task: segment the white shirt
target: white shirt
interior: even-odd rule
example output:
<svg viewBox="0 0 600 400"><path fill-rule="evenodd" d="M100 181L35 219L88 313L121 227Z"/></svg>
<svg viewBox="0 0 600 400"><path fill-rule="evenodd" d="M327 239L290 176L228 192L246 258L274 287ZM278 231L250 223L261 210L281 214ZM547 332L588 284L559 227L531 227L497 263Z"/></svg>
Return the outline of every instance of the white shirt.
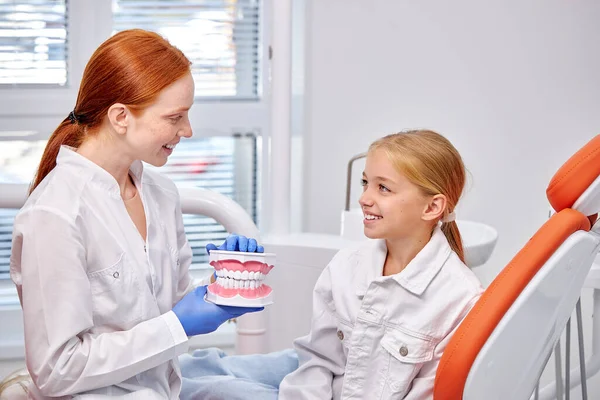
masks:
<svg viewBox="0 0 600 400"><path fill-rule="evenodd" d="M16 285L24 314L26 361L27 367L37 387L32 387L33 399L86 393L82 398L101 398L118 395L143 399L177 399L181 388L181 377L177 357L188 350L188 339L178 319L171 309L194 285L188 271L193 254L185 236L177 188L170 180L160 175L143 169L141 162L134 162L130 171L144 205L147 223L147 241L143 240L126 209L116 180L105 170L67 147L62 147L57 158L57 165L31 195L15 219L10 270L12 279Z"/></svg>
<svg viewBox="0 0 600 400"><path fill-rule="evenodd" d="M279 399L287 400L360 399L397 399L424 400L433 398L433 387L437 366L444 350L454 330L476 302L483 290L481 284L471 270L465 266L451 249L442 231L437 226L430 240L401 273L390 276L381 276L388 249L384 240L370 240L354 249L347 249L339 251L322 273L314 289L312 325L308 335L294 341L300 363L299 368L285 378L280 387Z"/></svg>

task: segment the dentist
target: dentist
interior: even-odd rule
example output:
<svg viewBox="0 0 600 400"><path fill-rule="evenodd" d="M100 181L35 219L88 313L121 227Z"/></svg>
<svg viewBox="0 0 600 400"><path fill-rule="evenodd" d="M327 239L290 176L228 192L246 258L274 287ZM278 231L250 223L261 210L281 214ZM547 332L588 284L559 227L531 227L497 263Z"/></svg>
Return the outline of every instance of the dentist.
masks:
<svg viewBox="0 0 600 400"><path fill-rule="evenodd" d="M192 253L185 235L177 188L169 179L144 168L141 161L157 166L163 166L181 139L193 136L187 113L194 101L194 84L188 59L158 34L141 30L119 32L107 40L95 51L85 69L75 106L50 137L26 203L15 219L10 267L11 277L17 288L24 316L26 363L33 382L29 389L32 398L102 398L113 396L149 399L178 399L182 383L178 357L187 351L188 337L213 331L226 320L260 308L221 307L204 301L207 282L194 282L189 275ZM254 240L232 235L225 244L228 250L264 251Z"/></svg>

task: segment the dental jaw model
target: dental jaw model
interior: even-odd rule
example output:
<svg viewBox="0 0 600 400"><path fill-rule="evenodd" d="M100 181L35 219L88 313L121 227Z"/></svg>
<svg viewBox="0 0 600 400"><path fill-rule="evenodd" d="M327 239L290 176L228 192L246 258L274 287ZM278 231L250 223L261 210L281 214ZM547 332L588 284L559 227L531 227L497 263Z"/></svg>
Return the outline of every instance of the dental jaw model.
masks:
<svg viewBox="0 0 600 400"><path fill-rule="evenodd" d="M211 266L216 269L217 281L209 285L206 295L206 300L219 305L246 307L259 307L272 304L272 289L262 282L274 266L275 254L269 253L255 253L215 250L211 250L209 258Z"/></svg>

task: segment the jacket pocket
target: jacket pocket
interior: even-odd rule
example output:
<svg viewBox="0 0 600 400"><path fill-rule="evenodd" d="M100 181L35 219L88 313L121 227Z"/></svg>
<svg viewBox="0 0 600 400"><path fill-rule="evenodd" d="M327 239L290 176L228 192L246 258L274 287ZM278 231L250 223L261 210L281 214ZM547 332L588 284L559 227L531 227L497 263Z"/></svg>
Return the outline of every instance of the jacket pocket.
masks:
<svg viewBox="0 0 600 400"><path fill-rule="evenodd" d="M92 295L96 295L107 292L122 289L125 276L123 273L123 261L124 253L120 255L120 256L117 262L107 268L89 273L88 276Z"/></svg>
<svg viewBox="0 0 600 400"><path fill-rule="evenodd" d="M125 328L123 324L141 319L141 307L139 289L135 275L131 265L127 264L125 253L122 253L117 262L107 268L101 270L88 273L88 278L91 292L94 324L97 326L108 325Z"/></svg>
<svg viewBox="0 0 600 400"><path fill-rule="evenodd" d="M389 366L386 381L386 387L390 395L401 398L407 394L413 380L418 373L423 364L432 360L434 353L434 344L432 339L422 337L392 328L387 328L385 333L381 341L381 345L387 355L389 362Z"/></svg>

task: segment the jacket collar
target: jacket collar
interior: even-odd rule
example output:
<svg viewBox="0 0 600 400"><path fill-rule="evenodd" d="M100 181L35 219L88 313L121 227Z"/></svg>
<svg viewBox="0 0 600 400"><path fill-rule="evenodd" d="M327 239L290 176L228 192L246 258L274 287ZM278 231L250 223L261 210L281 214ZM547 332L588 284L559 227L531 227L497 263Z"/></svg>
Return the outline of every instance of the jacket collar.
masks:
<svg viewBox="0 0 600 400"><path fill-rule="evenodd" d="M90 177L93 184L107 190L111 196L120 198L120 190L116 179L107 171L92 161L76 152L76 149L66 145L62 145L59 150L56 161L57 165L69 165L75 167L82 176L85 175ZM143 174L143 164L140 160L135 160L130 167L130 173L136 182L141 183Z"/></svg>
<svg viewBox="0 0 600 400"><path fill-rule="evenodd" d="M373 240L360 248L358 252L361 259L356 274L358 281L356 285L357 289L356 293L358 297L363 297L372 281L392 279L405 289L416 295L421 295L426 289L448 259L452 251L446 238L438 224L435 228L430 240L424 247L409 263L400 273L386 277L382 276L383 268L387 255L387 247L384 239Z"/></svg>

